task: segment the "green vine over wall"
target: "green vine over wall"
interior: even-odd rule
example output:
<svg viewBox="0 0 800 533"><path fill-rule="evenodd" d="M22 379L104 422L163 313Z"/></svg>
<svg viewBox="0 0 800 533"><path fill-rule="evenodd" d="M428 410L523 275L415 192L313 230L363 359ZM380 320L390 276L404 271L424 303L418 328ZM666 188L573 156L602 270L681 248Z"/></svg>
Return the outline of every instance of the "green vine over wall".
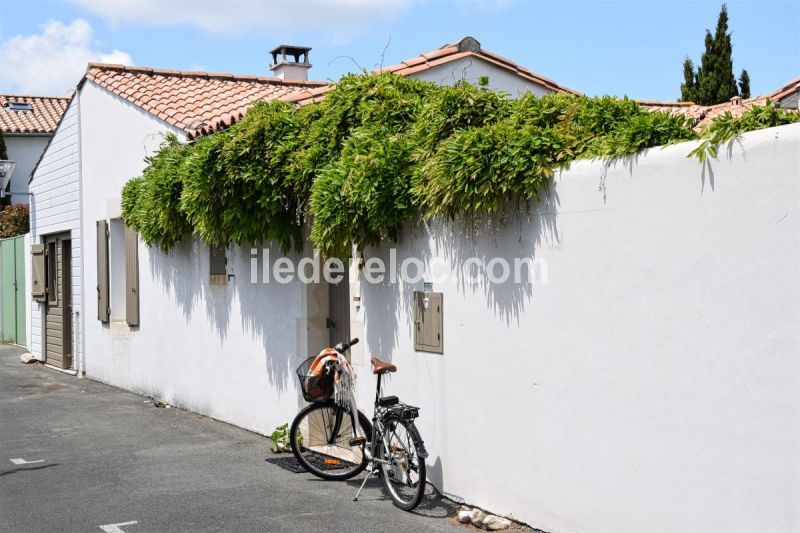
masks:
<svg viewBox="0 0 800 533"><path fill-rule="evenodd" d="M283 102L258 103L231 129L184 145L173 136L167 137L140 177L132 179L123 189L123 217L148 243L168 250L186 236L195 235L208 244L278 242L284 250L303 247L304 227L310 227L310 240L327 256L348 257L353 245L363 248L385 239L396 240L403 222L424 216L467 217L479 212L498 212L509 197L539 198L557 170L580 158L599 157L610 159L633 154L647 148L699 138L682 116L643 110L633 100L555 94L537 98L529 95L513 100L499 92L465 83L444 87L414 79L383 75L346 75L321 103L298 108ZM796 121L799 116L768 105L751 109L738 119L722 115L701 136L706 140L691 154L701 158L716 155L717 146L744 131Z"/></svg>

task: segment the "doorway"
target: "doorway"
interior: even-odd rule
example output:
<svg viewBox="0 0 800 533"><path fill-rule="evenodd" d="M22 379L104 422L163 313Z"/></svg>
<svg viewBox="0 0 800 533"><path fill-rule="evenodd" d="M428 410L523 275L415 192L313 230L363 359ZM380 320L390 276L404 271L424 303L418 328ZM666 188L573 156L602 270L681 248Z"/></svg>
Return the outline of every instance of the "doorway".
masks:
<svg viewBox="0 0 800 533"><path fill-rule="evenodd" d="M329 284L329 314L326 325L329 331L329 341L331 346L341 342L346 342L350 340L350 304L349 277L346 273L344 277L338 284Z"/></svg>
<svg viewBox="0 0 800 533"><path fill-rule="evenodd" d="M45 258L46 296L44 307L44 340L43 345L44 359L46 363L66 370L72 366L71 309L71 241L68 234L49 236L44 238Z"/></svg>

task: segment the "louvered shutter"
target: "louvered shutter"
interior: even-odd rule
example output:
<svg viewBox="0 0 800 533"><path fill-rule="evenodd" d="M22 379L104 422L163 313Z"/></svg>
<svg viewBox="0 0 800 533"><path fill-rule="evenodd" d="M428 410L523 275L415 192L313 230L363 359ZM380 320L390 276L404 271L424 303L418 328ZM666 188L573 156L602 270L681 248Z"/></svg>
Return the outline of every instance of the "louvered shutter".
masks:
<svg viewBox="0 0 800 533"><path fill-rule="evenodd" d="M31 246L32 264L32 273L31 277L32 283L32 291L31 295L34 300L38 302L44 302L46 298L45 260L44 245L40 244L35 244Z"/></svg>
<svg viewBox="0 0 800 533"><path fill-rule="evenodd" d="M138 233L127 228L125 230L125 269L126 291L126 322L131 326L138 326L140 321L139 302L139 277L138 254Z"/></svg>
<svg viewBox="0 0 800 533"><path fill-rule="evenodd" d="M110 311L109 304L109 262L108 239L108 223L105 219L96 222L97 256L97 312L98 320L105 323L109 322Z"/></svg>

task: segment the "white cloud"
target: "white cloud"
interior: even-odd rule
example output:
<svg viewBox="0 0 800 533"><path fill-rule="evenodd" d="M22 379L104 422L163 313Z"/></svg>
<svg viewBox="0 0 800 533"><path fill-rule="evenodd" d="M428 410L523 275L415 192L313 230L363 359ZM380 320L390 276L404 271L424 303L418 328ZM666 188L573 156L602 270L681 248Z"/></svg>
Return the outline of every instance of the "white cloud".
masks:
<svg viewBox="0 0 800 533"><path fill-rule="evenodd" d="M148 25L175 26L181 25L190 26L213 32L233 32L256 29L323 29L338 30L356 28L377 20L385 20L403 11L416 0L169 0L72 0L92 13L102 16L113 23L136 23Z"/></svg>
<svg viewBox="0 0 800 533"><path fill-rule="evenodd" d="M16 92L36 94L61 95L77 84L86 69L87 63L94 61L98 62L132 64L131 56L127 53L116 49L109 52L102 52L93 38L92 28L86 20L76 19L68 24L55 20L49 20L41 26L42 31L38 34L14 36L0 44L0 62L2 66L4 90Z"/></svg>

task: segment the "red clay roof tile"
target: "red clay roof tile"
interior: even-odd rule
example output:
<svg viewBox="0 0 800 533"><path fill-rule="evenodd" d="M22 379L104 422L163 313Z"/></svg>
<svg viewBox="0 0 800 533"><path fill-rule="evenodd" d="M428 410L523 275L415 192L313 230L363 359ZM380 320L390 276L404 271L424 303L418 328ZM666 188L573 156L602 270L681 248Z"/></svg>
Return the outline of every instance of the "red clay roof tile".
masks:
<svg viewBox="0 0 800 533"><path fill-rule="evenodd" d="M217 74L202 72L155 69L91 63L84 78L135 104L186 133L189 139L216 132L239 120L257 100L272 100L314 88L327 88L326 82L305 82L281 79L273 77L239 76L227 73Z"/></svg>
<svg viewBox="0 0 800 533"><path fill-rule="evenodd" d="M48 97L2 94L0 98L0 131L5 134L52 134L56 128L68 106L70 98L66 97ZM9 102L29 104L33 107L31 111L8 109Z"/></svg>
<svg viewBox="0 0 800 533"><path fill-rule="evenodd" d="M734 117L738 117L754 106L763 106L769 100L776 101L796 91L800 91L800 77L789 82L779 89L770 93L737 102L731 101L709 106L698 105L692 102L666 102L642 100L636 100L640 105L650 110L661 111L684 116L691 120L695 130L699 130L710 124L714 118L728 112Z"/></svg>

